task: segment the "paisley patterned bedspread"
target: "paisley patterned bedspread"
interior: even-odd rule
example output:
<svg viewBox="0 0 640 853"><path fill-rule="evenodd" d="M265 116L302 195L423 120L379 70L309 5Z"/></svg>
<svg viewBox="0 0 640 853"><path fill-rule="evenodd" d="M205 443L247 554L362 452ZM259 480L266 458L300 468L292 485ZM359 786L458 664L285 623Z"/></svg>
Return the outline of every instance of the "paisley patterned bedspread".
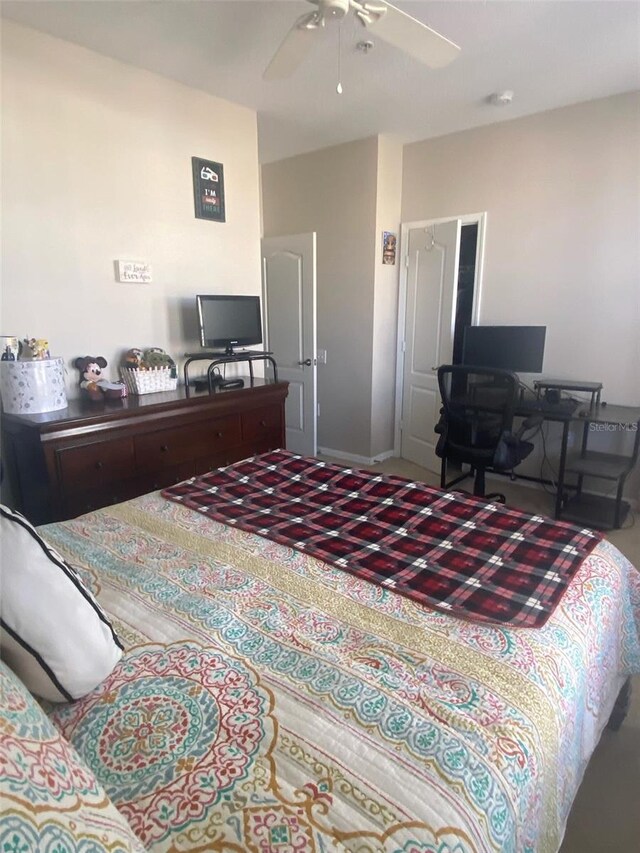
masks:
<svg viewBox="0 0 640 853"><path fill-rule="evenodd" d="M86 699L56 708L50 717L76 747L149 851L231 851L259 853L379 853L469 853L473 851L557 851L574 795L624 678L640 671L640 575L615 548L603 541L585 561L550 620L540 629L509 629L456 620L289 548L223 525L154 494L41 530L47 539L78 567L113 619L128 652L107 681Z"/></svg>

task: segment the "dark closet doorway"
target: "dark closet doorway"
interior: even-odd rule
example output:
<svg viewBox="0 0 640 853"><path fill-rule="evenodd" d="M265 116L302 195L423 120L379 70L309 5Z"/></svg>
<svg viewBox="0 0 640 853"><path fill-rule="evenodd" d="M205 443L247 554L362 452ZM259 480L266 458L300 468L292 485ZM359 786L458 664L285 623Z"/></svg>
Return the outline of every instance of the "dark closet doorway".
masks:
<svg viewBox="0 0 640 853"><path fill-rule="evenodd" d="M464 329L472 323L474 296L474 288L476 277L476 266L478 242L478 222L463 224L461 230L457 292L454 332L452 364L462 364Z"/></svg>

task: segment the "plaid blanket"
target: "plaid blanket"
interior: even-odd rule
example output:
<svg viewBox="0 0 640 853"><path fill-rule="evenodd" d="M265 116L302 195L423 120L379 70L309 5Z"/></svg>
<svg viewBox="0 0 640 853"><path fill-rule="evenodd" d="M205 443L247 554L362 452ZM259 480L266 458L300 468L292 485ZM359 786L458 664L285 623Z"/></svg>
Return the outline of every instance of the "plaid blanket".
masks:
<svg viewBox="0 0 640 853"><path fill-rule="evenodd" d="M165 489L162 494L218 521L235 526L296 549L430 606L473 620L522 627L538 627L544 624L555 608L576 571L601 538L593 531L510 509L457 493L444 492L403 478L344 468L284 451L274 451Z"/></svg>

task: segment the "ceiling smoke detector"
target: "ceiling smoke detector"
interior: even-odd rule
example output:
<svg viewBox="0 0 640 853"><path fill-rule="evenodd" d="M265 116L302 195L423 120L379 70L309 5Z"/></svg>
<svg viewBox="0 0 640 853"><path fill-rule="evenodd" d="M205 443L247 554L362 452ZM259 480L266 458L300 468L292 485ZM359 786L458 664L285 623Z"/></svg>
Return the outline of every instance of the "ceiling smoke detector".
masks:
<svg viewBox="0 0 640 853"><path fill-rule="evenodd" d="M496 106L506 106L511 104L514 96L513 90L504 90L499 92L494 93L489 96L488 102Z"/></svg>
<svg viewBox="0 0 640 853"><path fill-rule="evenodd" d="M357 50L361 51L366 55L369 51L373 49L374 45L374 42L370 40L364 41L359 41L356 45Z"/></svg>

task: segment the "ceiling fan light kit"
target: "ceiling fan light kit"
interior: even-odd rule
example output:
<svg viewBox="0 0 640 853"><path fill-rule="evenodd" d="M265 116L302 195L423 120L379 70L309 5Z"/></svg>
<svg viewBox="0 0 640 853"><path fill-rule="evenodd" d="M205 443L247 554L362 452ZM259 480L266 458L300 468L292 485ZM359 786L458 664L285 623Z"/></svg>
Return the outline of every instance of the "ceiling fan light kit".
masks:
<svg viewBox="0 0 640 853"><path fill-rule="evenodd" d="M349 10L349 0L324 0L324 2L318 2L323 14L337 20L341 19L346 15Z"/></svg>
<svg viewBox="0 0 640 853"><path fill-rule="evenodd" d="M324 28L327 21L342 21L350 9L363 26L375 33L379 38L431 68L444 67L456 58L460 50L458 46L423 23L383 0L368 2L360 0L307 0L317 7L315 11L298 19L285 37L262 77L266 80L282 79L291 76L301 64L312 49L316 39L316 34ZM371 47L361 48L357 46L366 53ZM374 45L368 40L361 43Z"/></svg>

